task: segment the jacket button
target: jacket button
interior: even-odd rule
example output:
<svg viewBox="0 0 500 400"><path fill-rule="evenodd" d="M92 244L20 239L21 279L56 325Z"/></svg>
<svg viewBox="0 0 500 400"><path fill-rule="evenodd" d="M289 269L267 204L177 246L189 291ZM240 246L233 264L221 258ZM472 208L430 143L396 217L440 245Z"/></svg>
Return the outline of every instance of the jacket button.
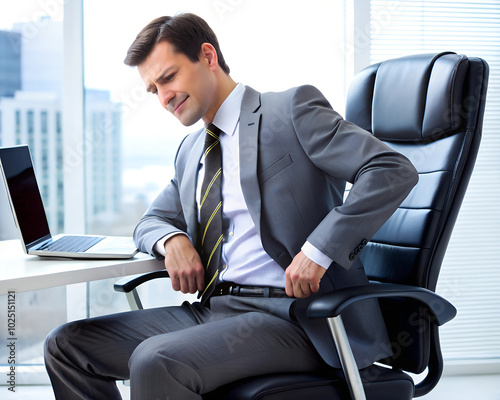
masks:
<svg viewBox="0 0 500 400"><path fill-rule="evenodd" d="M351 253L349 256L349 260L352 261L355 259L355 255Z"/></svg>

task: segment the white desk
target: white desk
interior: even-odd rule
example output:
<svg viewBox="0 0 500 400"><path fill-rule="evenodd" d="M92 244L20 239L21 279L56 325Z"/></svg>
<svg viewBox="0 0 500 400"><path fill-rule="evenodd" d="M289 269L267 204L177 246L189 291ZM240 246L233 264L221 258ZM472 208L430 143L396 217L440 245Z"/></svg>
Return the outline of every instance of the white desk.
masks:
<svg viewBox="0 0 500 400"><path fill-rule="evenodd" d="M147 254L139 253L133 258L129 260L75 260L56 258L44 258L24 254L21 244L19 240L0 241L0 295L6 294L9 290L20 292L47 288L89 281L113 278L159 270L164 268L163 262L156 260Z"/></svg>

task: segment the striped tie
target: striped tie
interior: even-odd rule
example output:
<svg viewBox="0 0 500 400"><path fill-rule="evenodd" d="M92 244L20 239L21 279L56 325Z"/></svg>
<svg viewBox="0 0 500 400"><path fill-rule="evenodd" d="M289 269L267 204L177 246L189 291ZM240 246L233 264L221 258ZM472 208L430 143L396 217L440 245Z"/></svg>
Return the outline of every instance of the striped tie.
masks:
<svg viewBox="0 0 500 400"><path fill-rule="evenodd" d="M206 128L205 149L203 154L205 170L201 193L200 206L200 226L201 246L202 250L201 255L202 261L205 268L205 289L202 294L202 304L204 304L214 290L219 272L220 257L223 238L222 229L222 198L221 194L222 174L222 157L219 136L221 132L215 125L209 124Z"/></svg>

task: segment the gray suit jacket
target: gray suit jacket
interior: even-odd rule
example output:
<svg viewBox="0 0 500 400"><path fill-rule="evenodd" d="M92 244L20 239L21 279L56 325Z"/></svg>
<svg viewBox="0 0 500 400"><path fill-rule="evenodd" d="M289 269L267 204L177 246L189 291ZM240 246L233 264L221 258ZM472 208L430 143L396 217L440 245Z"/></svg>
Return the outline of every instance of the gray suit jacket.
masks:
<svg viewBox="0 0 500 400"><path fill-rule="evenodd" d="M310 86L303 86L279 93L259 93L247 86L243 99L240 117L240 180L245 200L266 252L285 270L307 240L334 261L322 280L319 293L306 299L297 300L294 308L296 316L318 351L328 364L336 367L340 365L325 322L320 320L308 320L305 315L307 306L317 295L343 287L367 284L367 278L358 257L360 250L396 209L416 183L417 174L409 161L364 130L342 119L318 90ZM197 172L203 148L204 133L200 131L187 136L179 147L175 162L175 177L152 204L136 228L134 238L139 249L159 257L154 251L154 244L165 235L179 231L186 232L196 245L198 236L197 207L195 199ZM359 366L363 367L390 354L390 348L377 302L366 301L350 307L342 315ZM354 183L345 202L343 198L346 181Z"/></svg>

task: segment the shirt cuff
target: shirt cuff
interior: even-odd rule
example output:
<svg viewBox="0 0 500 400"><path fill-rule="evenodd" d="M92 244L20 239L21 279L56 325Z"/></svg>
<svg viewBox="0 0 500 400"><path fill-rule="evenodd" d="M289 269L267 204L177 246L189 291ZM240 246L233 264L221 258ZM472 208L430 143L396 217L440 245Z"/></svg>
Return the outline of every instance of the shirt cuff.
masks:
<svg viewBox="0 0 500 400"><path fill-rule="evenodd" d="M164 257L166 256L166 252L164 246L166 241L172 237L179 234L183 234L183 235L187 236L185 233L181 232L175 232L167 235L163 237L159 240L156 243L154 247L154 251Z"/></svg>
<svg viewBox="0 0 500 400"><path fill-rule="evenodd" d="M327 270L332 263L334 261L315 247L309 242L305 242L301 249L306 256L312 261L324 268Z"/></svg>

